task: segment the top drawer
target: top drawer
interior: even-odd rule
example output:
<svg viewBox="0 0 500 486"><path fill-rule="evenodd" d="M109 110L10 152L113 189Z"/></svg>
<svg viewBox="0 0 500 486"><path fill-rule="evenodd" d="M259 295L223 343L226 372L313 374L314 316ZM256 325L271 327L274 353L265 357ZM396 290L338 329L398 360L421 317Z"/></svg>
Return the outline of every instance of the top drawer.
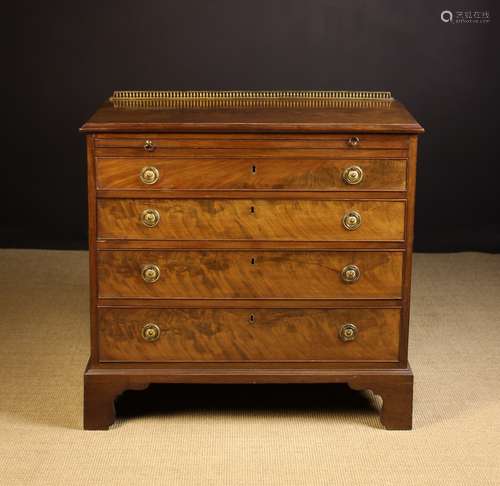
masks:
<svg viewBox="0 0 500 486"><path fill-rule="evenodd" d="M243 134L104 134L96 136L96 156L136 156L211 157L291 157L295 158L306 157L325 157L332 158L355 157L383 157L406 158L408 148L408 137L403 135L338 134L289 135Z"/></svg>
<svg viewBox="0 0 500 486"><path fill-rule="evenodd" d="M263 190L284 191L406 191L406 159L331 159L309 158L300 159L212 158L186 158L158 157L151 159L144 157L98 157L96 161L96 181L98 190L117 190L138 189L179 191L186 190L218 190L259 191Z"/></svg>

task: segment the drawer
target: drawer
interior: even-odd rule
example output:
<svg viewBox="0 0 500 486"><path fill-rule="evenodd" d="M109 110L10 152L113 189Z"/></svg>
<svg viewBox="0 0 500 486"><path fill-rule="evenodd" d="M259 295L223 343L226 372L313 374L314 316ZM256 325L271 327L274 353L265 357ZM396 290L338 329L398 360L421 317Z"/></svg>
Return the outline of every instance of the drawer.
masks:
<svg viewBox="0 0 500 486"><path fill-rule="evenodd" d="M107 239L182 240L238 240L281 241L404 241L405 201L313 200L222 199L218 200L198 199L99 199L97 207L98 238Z"/></svg>
<svg viewBox="0 0 500 486"><path fill-rule="evenodd" d="M122 134L116 133L109 134L97 134L95 141L96 148L137 148L152 153L159 149L191 148L196 149L211 149L266 148L346 148L354 149L373 148L391 148L408 149L409 137L405 135L388 135L359 133L355 134L302 134L298 135L288 134L246 134L242 133L234 134L184 134L126 133Z"/></svg>
<svg viewBox="0 0 500 486"><path fill-rule="evenodd" d="M290 157L298 158L317 157L339 158L343 157L383 157L406 158L409 144L407 136L399 135L356 134L288 135L257 135L231 134L227 135L189 134L111 134L98 136L95 141L95 152L97 157L109 157L126 156L155 158L164 156L171 157Z"/></svg>
<svg viewBox="0 0 500 486"><path fill-rule="evenodd" d="M98 157L96 163L97 189L147 189L152 191L159 190L238 190L351 191L406 191L406 159L339 159L303 158L299 159L241 158L172 158L158 157L154 159L142 157L133 158L119 157Z"/></svg>
<svg viewBox="0 0 500 486"><path fill-rule="evenodd" d="M157 362L182 361L201 361L205 362L224 361L308 361L314 360L329 361L397 361L399 352L400 309L228 309L155 309L99 308L98 313L100 361Z"/></svg>
<svg viewBox="0 0 500 486"><path fill-rule="evenodd" d="M403 251L252 251L248 250L172 251L101 250L97 252L98 297L103 298L207 299L401 299Z"/></svg>

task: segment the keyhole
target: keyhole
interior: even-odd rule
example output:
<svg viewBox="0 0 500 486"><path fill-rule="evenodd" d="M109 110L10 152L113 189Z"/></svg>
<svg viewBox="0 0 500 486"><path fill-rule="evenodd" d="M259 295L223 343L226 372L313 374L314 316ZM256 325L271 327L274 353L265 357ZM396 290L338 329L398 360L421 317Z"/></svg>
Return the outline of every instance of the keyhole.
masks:
<svg viewBox="0 0 500 486"><path fill-rule="evenodd" d="M251 214L255 214L256 211L254 206L251 206L250 208L250 212Z"/></svg>
<svg viewBox="0 0 500 486"><path fill-rule="evenodd" d="M250 324L254 324L256 320L256 319L254 314L250 314L248 319Z"/></svg>
<svg viewBox="0 0 500 486"><path fill-rule="evenodd" d="M252 175L255 175L256 173L256 165L252 165L251 170Z"/></svg>
<svg viewBox="0 0 500 486"><path fill-rule="evenodd" d="M251 259L251 265L255 265L256 263L256 259L257 258L253 257Z"/></svg>

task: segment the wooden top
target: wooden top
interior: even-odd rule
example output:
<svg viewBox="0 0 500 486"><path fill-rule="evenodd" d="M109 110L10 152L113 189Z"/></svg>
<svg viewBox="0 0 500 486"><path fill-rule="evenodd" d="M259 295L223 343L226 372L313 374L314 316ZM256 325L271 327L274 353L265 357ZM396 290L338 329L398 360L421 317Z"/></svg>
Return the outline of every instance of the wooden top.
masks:
<svg viewBox="0 0 500 486"><path fill-rule="evenodd" d="M276 100L208 100L169 100L165 103L151 103L147 105L138 103L106 101L79 130L83 132L267 132L328 132L332 133L353 132L390 133L421 133L425 131L400 102L396 100L389 101L280 99Z"/></svg>

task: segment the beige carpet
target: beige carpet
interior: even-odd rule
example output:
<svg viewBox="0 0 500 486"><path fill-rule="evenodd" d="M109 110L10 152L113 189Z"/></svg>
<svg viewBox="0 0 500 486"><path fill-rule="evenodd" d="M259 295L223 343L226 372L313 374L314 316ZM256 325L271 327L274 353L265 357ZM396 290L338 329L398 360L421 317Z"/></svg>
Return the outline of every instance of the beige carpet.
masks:
<svg viewBox="0 0 500 486"><path fill-rule="evenodd" d="M213 388L205 386L155 386L144 392L127 392L117 403L121 418L109 432L82 431L82 373L88 356L88 321L87 256L85 252L20 251L2 250L0 254L0 485L240 485L441 485L499 485L500 472L500 256L480 254L416 255L415 264L410 355L415 377L414 431L386 431L380 427L376 410L378 400L351 391L343 386L230 386Z"/></svg>

